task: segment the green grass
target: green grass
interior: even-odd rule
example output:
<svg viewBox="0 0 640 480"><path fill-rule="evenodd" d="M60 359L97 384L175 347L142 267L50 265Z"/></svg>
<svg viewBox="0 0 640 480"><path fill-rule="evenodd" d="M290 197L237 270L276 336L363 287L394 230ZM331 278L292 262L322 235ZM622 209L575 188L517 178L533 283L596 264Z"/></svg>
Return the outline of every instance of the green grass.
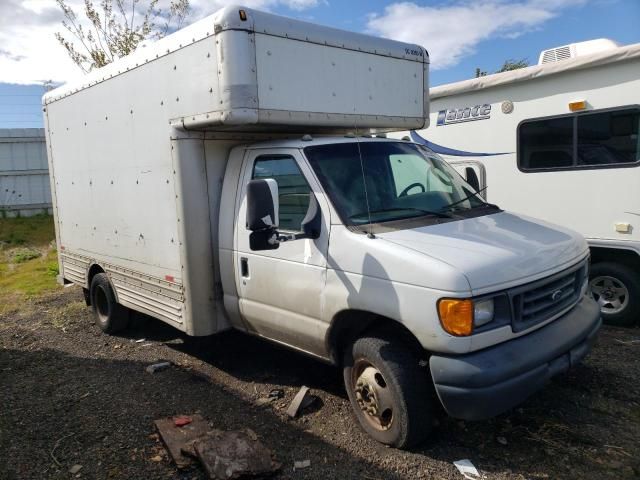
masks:
<svg viewBox="0 0 640 480"><path fill-rule="evenodd" d="M57 254L55 248L53 219L50 215L18 218L0 218L0 315L16 310L26 299L57 289L56 276L58 272Z"/></svg>
<svg viewBox="0 0 640 480"><path fill-rule="evenodd" d="M15 218L0 218L0 248L5 247L15 247L25 245L39 247L45 246L55 239L55 234L53 222L53 217L48 215L37 215L39 216Z"/></svg>
<svg viewBox="0 0 640 480"><path fill-rule="evenodd" d="M33 249L27 248L23 248L16 251L13 255L12 259L14 263L23 263L33 259L41 257L43 255L38 251Z"/></svg>

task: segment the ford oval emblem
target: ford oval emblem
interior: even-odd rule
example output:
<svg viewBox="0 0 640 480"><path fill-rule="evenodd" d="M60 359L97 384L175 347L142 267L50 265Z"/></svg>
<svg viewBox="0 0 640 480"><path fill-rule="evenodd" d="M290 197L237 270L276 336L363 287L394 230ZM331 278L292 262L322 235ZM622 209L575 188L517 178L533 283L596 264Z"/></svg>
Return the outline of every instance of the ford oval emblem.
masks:
<svg viewBox="0 0 640 480"><path fill-rule="evenodd" d="M553 292L551 296L552 301L557 301L562 295L562 290L557 290Z"/></svg>

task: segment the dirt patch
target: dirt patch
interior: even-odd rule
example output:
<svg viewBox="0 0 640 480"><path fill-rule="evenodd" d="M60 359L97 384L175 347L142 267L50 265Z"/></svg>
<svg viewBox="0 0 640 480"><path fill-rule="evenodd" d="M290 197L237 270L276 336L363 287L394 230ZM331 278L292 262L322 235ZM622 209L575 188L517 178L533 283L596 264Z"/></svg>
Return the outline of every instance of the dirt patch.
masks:
<svg viewBox="0 0 640 480"><path fill-rule="evenodd" d="M380 446L361 432L353 419L339 370L258 339L232 332L201 339L190 338L155 320L137 316L133 327L120 336L104 336L95 326L78 287L27 299L18 310L0 315L0 479L64 478L129 479L204 479L201 469L177 471L160 443L152 421L180 414L199 414L211 420L213 429L230 430L250 428L276 454L283 467L274 478L307 479L339 479L462 478L451 462L468 457L488 479L637 478L640 474L636 450L640 442L640 344L640 329L603 328L595 347L583 365L553 380L547 387L518 408L489 421L472 423L441 416L432 439L409 453ZM293 420L285 413L290 402L303 383L319 396L322 407ZM173 367L150 375L144 367L159 361L170 361ZM259 402L274 389L283 389L285 396L268 403ZM309 459L311 466L293 471L294 462Z"/></svg>

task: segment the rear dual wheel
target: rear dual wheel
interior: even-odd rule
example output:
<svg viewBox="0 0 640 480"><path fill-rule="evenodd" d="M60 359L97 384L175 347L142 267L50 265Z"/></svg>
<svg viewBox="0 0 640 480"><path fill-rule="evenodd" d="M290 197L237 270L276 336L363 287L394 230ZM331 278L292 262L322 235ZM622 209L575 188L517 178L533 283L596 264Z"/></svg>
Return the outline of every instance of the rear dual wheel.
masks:
<svg viewBox="0 0 640 480"><path fill-rule="evenodd" d="M91 283L89 294L90 299L95 318L95 322L104 333L111 334L115 333L127 327L130 317L130 310L117 303L113 289L106 273L99 273L94 276Z"/></svg>

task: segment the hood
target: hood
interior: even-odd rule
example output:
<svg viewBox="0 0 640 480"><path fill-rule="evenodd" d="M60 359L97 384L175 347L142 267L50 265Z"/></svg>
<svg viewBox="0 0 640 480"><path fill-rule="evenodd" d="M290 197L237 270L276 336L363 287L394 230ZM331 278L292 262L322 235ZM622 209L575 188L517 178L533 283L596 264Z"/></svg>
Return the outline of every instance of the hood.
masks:
<svg viewBox="0 0 640 480"><path fill-rule="evenodd" d="M400 230L377 234L382 239L418 252L453 266L466 276L475 295L499 288L506 288L550 275L576 262L584 256L588 248L585 239L576 232L535 219L506 212L406 230Z"/></svg>

